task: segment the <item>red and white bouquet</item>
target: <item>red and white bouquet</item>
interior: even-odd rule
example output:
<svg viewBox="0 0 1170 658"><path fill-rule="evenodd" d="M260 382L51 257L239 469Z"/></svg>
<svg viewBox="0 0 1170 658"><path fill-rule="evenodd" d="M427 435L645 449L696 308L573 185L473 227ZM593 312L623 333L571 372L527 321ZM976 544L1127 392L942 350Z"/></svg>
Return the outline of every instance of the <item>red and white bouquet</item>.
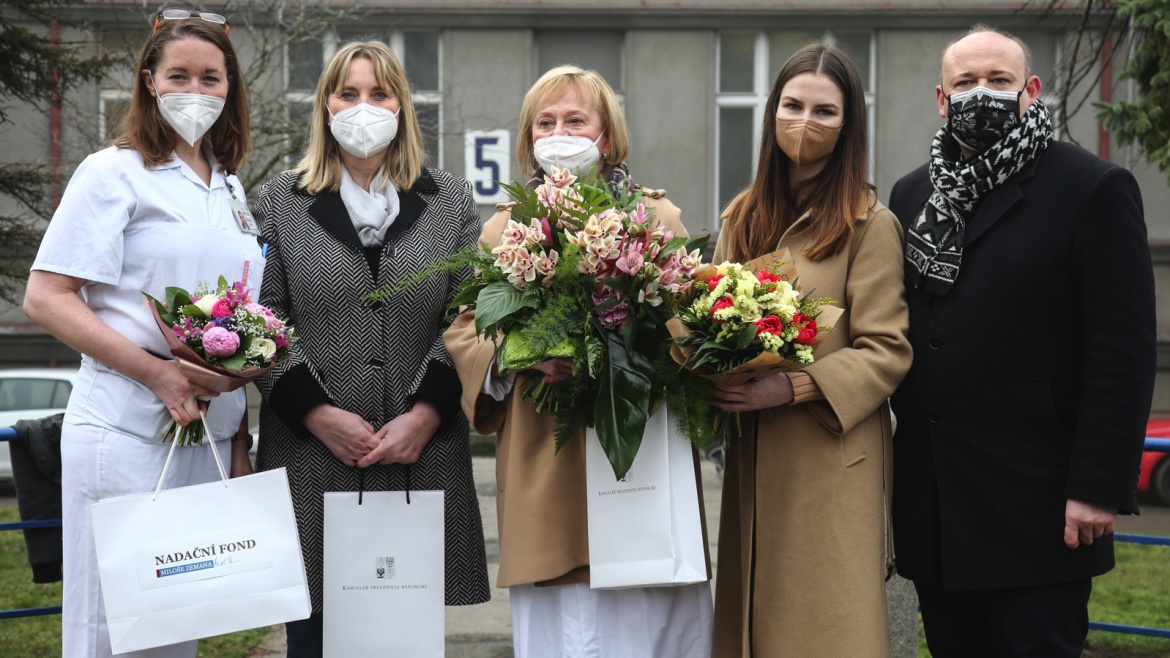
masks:
<svg viewBox="0 0 1170 658"><path fill-rule="evenodd" d="M823 332L832 331L843 310L832 305L836 302L829 298L813 298L801 292L789 253L785 249L779 258L767 257L747 264L729 263L702 266L694 274L696 282L680 306L678 316L669 323L675 344L671 351L675 361L707 379L727 384L743 384L783 370L795 370L814 362L814 347ZM716 419L721 426L726 419Z"/></svg>
<svg viewBox="0 0 1170 658"><path fill-rule="evenodd" d="M214 288L207 282L200 283L193 292L177 287L166 287L164 300L159 300L145 293L145 305L151 310L171 352L188 378L203 387L220 392L236 390L291 356L291 348L297 339L293 328L267 308L254 302L248 289L239 281L229 284L222 275ZM179 429L173 419L163 431L163 441L177 439L181 445L201 444L204 428L200 420Z"/></svg>

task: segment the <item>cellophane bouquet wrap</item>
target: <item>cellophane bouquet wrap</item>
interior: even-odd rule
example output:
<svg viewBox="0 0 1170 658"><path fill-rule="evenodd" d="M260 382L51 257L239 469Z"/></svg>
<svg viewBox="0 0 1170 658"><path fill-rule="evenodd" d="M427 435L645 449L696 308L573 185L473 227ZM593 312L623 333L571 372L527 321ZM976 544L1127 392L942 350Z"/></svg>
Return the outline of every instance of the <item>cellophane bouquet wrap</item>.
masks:
<svg viewBox="0 0 1170 658"><path fill-rule="evenodd" d="M816 345L823 332L831 331L843 312L831 298L816 298L801 292L798 277L789 252L785 249L745 264L725 262L718 265L705 264L694 272L695 283L681 300L678 316L668 323L674 342L671 352L675 361L695 374L714 382L732 385L743 384L766 377L776 372L796 370L814 362ZM738 415L719 414L714 418L716 434L726 438L730 420L739 428Z"/></svg>
<svg viewBox="0 0 1170 658"><path fill-rule="evenodd" d="M220 392L233 391L256 379L292 355L291 349L297 339L293 327L266 307L254 302L250 291L239 281L230 284L222 275L214 287L208 282L200 282L191 293L181 287L166 287L163 301L144 292L144 304L151 310L172 354L189 380L205 388ZM163 440L177 440L182 445L201 444L204 432L202 421L198 420L180 428L172 419L163 431Z"/></svg>
<svg viewBox="0 0 1170 658"><path fill-rule="evenodd" d="M643 190L624 185L614 190L592 173L581 178L555 167L540 185L530 189L519 182L502 186L515 202L498 246L462 252L440 267L471 267L475 273L464 281L451 306L474 312L476 333L497 343L497 367L500 372L525 370L557 356L573 360L573 377L550 385L530 376L521 394L532 398L537 411L553 415L557 422L556 450L587 427L594 426L617 477L623 477L638 451L647 418L666 387L678 385L678 380L655 364L670 362L668 320L673 317L679 297L688 290L708 237L678 237L655 220L643 199ZM401 288L432 274L433 269L423 271L394 289Z"/></svg>

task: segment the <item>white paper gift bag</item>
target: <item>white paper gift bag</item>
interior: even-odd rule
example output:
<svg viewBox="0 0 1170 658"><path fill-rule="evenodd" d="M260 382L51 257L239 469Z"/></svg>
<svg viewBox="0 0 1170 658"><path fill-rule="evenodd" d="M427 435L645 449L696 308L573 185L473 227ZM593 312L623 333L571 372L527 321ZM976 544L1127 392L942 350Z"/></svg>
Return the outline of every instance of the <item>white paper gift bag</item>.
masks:
<svg viewBox="0 0 1170 658"><path fill-rule="evenodd" d="M282 468L228 480L217 455L222 481L99 501L91 506L98 565L112 649L116 654L307 618L312 610L286 472ZM213 441L206 441L214 453Z"/></svg>
<svg viewBox="0 0 1170 658"><path fill-rule="evenodd" d="M324 494L324 610L323 625L325 658L351 658L361 656L400 656L414 658L443 658L445 650L444 491L389 491L385 492L331 492Z"/></svg>
<svg viewBox="0 0 1170 658"><path fill-rule="evenodd" d="M676 431L665 404L661 409L648 419L639 451L625 477L618 482L593 428L588 429L586 435L588 533L590 561L590 586L595 590L655 586L671 586L702 582L708 579L693 455L689 441Z"/></svg>

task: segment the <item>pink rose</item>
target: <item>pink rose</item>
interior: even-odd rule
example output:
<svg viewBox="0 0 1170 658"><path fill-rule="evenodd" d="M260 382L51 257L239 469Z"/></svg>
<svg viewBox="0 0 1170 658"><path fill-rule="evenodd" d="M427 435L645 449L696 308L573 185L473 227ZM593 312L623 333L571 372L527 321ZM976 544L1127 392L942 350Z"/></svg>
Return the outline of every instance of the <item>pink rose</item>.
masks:
<svg viewBox="0 0 1170 658"><path fill-rule="evenodd" d="M220 299L214 306L212 310L212 316L216 318L231 316L235 310L232 305L227 299Z"/></svg>
<svg viewBox="0 0 1170 658"><path fill-rule="evenodd" d="M221 358L232 356L238 349L240 345L240 340L237 334L221 327L212 326L203 333L203 347L208 356L212 357Z"/></svg>

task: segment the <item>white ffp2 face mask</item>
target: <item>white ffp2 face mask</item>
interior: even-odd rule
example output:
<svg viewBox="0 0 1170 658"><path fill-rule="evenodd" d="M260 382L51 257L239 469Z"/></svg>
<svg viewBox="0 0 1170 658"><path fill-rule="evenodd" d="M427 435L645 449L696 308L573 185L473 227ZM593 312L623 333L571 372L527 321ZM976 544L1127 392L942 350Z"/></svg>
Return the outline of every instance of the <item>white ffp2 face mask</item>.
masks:
<svg viewBox="0 0 1170 658"><path fill-rule="evenodd" d="M534 157L545 172L551 174L553 166L562 169L568 169L576 175L580 175L589 171L600 159L600 152L597 145L604 132L595 140L590 140L586 137L569 135L544 137L537 139L534 143Z"/></svg>
<svg viewBox="0 0 1170 658"><path fill-rule="evenodd" d="M330 112L331 119L330 130L342 149L356 157L367 158L386 149L397 134L398 127L397 112L392 112L387 109L362 103L334 114Z"/></svg>
<svg viewBox="0 0 1170 658"><path fill-rule="evenodd" d="M186 93L169 93L160 95L157 100L161 115L182 139L192 146L209 131L219 117L225 105L225 99L209 95Z"/></svg>

